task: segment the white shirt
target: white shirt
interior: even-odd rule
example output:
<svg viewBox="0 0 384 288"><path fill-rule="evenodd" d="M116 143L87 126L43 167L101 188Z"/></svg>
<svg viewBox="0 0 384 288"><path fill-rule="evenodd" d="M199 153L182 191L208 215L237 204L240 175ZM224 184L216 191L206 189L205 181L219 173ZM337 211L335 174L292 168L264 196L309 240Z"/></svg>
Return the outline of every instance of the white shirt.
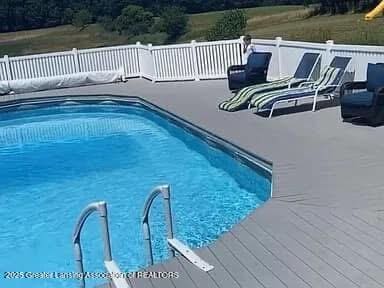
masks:
<svg viewBox="0 0 384 288"><path fill-rule="evenodd" d="M245 53L243 53L243 60L242 58L243 64L246 64L248 59L248 56L253 53L256 52L256 48L255 44L250 43L252 44L248 45Z"/></svg>

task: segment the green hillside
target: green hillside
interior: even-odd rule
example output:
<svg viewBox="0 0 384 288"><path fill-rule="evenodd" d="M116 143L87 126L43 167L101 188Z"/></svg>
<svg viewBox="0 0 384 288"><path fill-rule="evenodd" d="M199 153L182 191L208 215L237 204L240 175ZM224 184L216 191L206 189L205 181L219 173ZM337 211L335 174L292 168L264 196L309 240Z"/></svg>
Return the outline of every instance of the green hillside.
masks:
<svg viewBox="0 0 384 288"><path fill-rule="evenodd" d="M246 31L255 38L262 38L271 39L280 36L287 40L295 40L321 42L331 39L338 43L384 45L384 17L366 23L363 19L364 14L351 14L331 16L327 15L321 16L311 16L311 10L302 6L274 6L272 7L260 7L246 9L248 19ZM124 36L105 31L97 24L93 24L82 30L69 25L52 28L8 33L0 33L0 55L20 55L69 50L73 48L87 48L134 43L138 41L145 43L162 44L165 40L165 34L150 34L128 39ZM223 12L222 11L190 15L188 32L180 38L177 42L188 42L194 39L203 42L207 30L211 28Z"/></svg>

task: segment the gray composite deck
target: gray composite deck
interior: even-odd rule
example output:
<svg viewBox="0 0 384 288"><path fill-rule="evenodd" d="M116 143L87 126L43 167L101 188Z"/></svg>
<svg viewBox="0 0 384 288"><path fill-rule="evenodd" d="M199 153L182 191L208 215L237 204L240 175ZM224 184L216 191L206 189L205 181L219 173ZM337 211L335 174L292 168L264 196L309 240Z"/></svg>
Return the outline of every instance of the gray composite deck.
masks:
<svg viewBox="0 0 384 288"><path fill-rule="evenodd" d="M271 288L290 287L384 287L384 173L382 168L384 161L384 127L374 128L343 123L340 119L338 107L330 107L316 112L304 111L297 113L285 113L270 120L253 114L249 110L232 113L219 111L216 104L229 97L225 81L178 82L153 84L144 80L131 80L127 83L86 87L27 94L21 97L35 97L65 95L111 94L125 96L138 96L222 137L260 156L273 162L273 198L209 246L195 251L204 259L214 265L215 269L208 273L201 272L183 259L178 257L149 268L150 271L178 271L181 276L177 279L152 280L136 279L129 280L132 287L180 287L184 288L259 287ZM8 96L1 99L6 100L16 96Z"/></svg>

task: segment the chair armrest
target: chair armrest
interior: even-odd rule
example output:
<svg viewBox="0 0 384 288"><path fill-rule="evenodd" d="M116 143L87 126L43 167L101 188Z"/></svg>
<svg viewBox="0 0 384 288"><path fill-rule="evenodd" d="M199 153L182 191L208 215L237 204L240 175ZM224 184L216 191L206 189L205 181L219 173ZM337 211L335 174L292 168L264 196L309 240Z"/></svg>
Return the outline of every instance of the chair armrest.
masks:
<svg viewBox="0 0 384 288"><path fill-rule="evenodd" d="M314 81L306 81L301 83L300 83L298 87L301 88L305 86L307 86L311 85L315 83Z"/></svg>
<svg viewBox="0 0 384 288"><path fill-rule="evenodd" d="M315 90L317 92L322 89L329 88L336 88L340 86L338 85L319 85L321 86L317 86Z"/></svg>
<svg viewBox="0 0 384 288"><path fill-rule="evenodd" d="M229 67L227 71L227 78L229 79L231 74L232 74L237 71L237 72L244 71L245 71L245 65L233 65Z"/></svg>
<svg viewBox="0 0 384 288"><path fill-rule="evenodd" d="M228 73L237 71L244 71L245 69L245 65L233 65L228 68Z"/></svg>
<svg viewBox="0 0 384 288"><path fill-rule="evenodd" d="M344 93L348 90L357 90L366 89L367 85L367 82L365 81L357 81L353 82L346 82L341 86L340 91L340 98L341 98L347 94Z"/></svg>
<svg viewBox="0 0 384 288"><path fill-rule="evenodd" d="M288 89L291 89L292 83L293 83L298 80L306 81L306 79L301 79L295 78L297 79L293 78L289 80L288 85ZM299 86L300 88L300 84L304 83L303 82L299 84L298 88Z"/></svg>

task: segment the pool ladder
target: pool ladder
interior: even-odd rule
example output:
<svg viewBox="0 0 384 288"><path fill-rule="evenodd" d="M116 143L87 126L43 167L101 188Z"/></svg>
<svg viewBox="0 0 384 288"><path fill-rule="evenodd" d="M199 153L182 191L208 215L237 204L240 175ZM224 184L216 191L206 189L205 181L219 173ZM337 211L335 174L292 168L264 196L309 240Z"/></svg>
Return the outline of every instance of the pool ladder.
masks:
<svg viewBox="0 0 384 288"><path fill-rule="evenodd" d="M155 187L146 199L142 216L142 225L144 240L148 256L148 265L153 265L153 254L149 221L149 213L153 203L157 196L161 194L163 198L164 213L167 227L167 243L170 257L174 257L176 252L188 261L200 269L206 272L211 271L214 267L203 260L187 246L174 237L173 228L172 211L170 201L170 189L169 184ZM108 221L107 207L106 202L96 202L88 205L81 213L76 224L72 239L74 250L76 264L79 275L85 275L84 270L83 260L80 236L82 229L88 218L93 213L98 212L100 219L101 228L104 250L104 265L107 271L112 275L123 275L117 264L112 258ZM130 288L127 281L122 277L110 277L115 288ZM85 277L79 277L79 288L85 288Z"/></svg>
<svg viewBox="0 0 384 288"><path fill-rule="evenodd" d="M83 259L80 236L83 227L86 221L92 213L98 212L100 219L101 228L104 250L104 265L107 271L112 275L122 275L121 271L116 263L112 258L108 222L108 218L107 207L106 202L94 202L96 203L89 204L81 213L76 224L72 239L76 264L78 273L79 285L80 288L85 288L85 276L83 263ZM122 277L112 277L111 280L115 288L130 288L127 281Z"/></svg>
<svg viewBox="0 0 384 288"><path fill-rule="evenodd" d="M164 215L166 223L167 231L167 243L170 257L175 257L176 252L183 257L188 261L200 269L206 272L210 271L215 268L203 260L187 246L180 241L174 237L173 226L172 213L170 201L170 185L162 185L164 186L159 186L153 189L149 195L145 203L143 212L142 217L142 223L143 235L148 257L148 264L153 266L153 254L149 221L149 213L153 202L157 196L161 194L163 198Z"/></svg>

